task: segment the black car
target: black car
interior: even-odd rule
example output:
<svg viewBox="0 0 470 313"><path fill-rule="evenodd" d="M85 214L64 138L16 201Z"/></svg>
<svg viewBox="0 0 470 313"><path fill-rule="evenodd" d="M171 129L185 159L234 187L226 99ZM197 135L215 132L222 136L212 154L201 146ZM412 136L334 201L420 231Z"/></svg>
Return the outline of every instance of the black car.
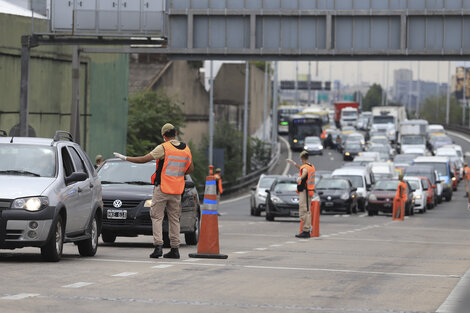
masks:
<svg viewBox="0 0 470 313"><path fill-rule="evenodd" d="M345 144L343 150L343 160L351 160L361 152L363 151L363 148L360 142L358 141L350 141L348 140Z"/></svg>
<svg viewBox="0 0 470 313"><path fill-rule="evenodd" d="M296 193L297 189L297 182L295 178L278 178L272 185L270 189L266 189L267 196L266 201L266 220L270 221L274 221L275 217L299 217L299 195Z"/></svg>
<svg viewBox="0 0 470 313"><path fill-rule="evenodd" d="M316 191L320 198L320 212L345 212L346 214L357 213L357 197L356 192L357 188L353 187L351 183L348 179L337 178L331 177L333 178L323 178L316 186Z"/></svg>
<svg viewBox="0 0 470 313"><path fill-rule="evenodd" d="M134 237L140 235L152 235L152 224L149 212L154 186L150 183L151 176L156 170L156 162L141 164L126 162L116 159L109 159L98 169L98 175L101 180L104 206L102 228L102 240L106 243L113 243L117 236ZM200 215L200 205L197 191L190 176L186 175L185 180L186 184L181 203L182 209L180 222L181 226L180 232L184 233L186 245L196 245L198 241L198 234ZM163 237L165 246L169 246L168 225L168 220L165 212L163 223Z"/></svg>

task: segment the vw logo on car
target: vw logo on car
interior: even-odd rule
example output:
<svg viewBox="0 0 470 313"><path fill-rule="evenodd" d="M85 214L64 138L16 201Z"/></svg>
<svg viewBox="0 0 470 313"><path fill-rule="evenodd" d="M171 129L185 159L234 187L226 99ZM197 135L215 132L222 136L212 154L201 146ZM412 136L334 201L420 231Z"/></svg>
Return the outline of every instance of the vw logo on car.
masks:
<svg viewBox="0 0 470 313"><path fill-rule="evenodd" d="M117 199L113 202L113 206L116 208L120 208L122 205L122 201L118 199Z"/></svg>

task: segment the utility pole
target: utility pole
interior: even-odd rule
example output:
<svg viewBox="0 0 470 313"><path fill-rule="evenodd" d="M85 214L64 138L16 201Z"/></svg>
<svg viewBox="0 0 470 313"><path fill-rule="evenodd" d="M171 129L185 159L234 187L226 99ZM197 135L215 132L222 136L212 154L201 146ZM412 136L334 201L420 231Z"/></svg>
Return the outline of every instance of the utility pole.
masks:
<svg viewBox="0 0 470 313"><path fill-rule="evenodd" d="M450 121L450 88L451 84L450 67L450 61L448 61L448 83L447 90L446 109L446 125L449 125Z"/></svg>
<svg viewBox="0 0 470 313"><path fill-rule="evenodd" d="M79 46L73 46L72 59L72 103L71 110L70 131L73 138L76 143L80 144L80 82L80 55Z"/></svg>
<svg viewBox="0 0 470 313"><path fill-rule="evenodd" d="M244 115L243 136L243 160L242 175L246 177L247 171L247 154L248 120L248 114L249 82L249 63L250 62L246 61L245 80L245 89L244 110Z"/></svg>
<svg viewBox="0 0 470 313"><path fill-rule="evenodd" d="M311 63L309 60L308 65L308 104L310 107L311 103Z"/></svg>
<svg viewBox="0 0 470 313"><path fill-rule="evenodd" d="M278 96L278 63L276 60L274 63L274 82L273 99L272 120L272 136L271 141L272 139L272 154L274 154L276 148L277 142L277 133L278 123L277 118Z"/></svg>
<svg viewBox="0 0 470 313"><path fill-rule="evenodd" d="M411 60L409 63L410 67L410 74L408 88L408 94L407 109L410 110L411 108L411 97L412 91L413 73L413 68Z"/></svg>
<svg viewBox="0 0 470 313"><path fill-rule="evenodd" d="M267 113L268 93L268 62L265 62L265 66L264 89L264 100L263 121L263 142L267 142L266 124L267 122Z"/></svg>
<svg viewBox="0 0 470 313"><path fill-rule="evenodd" d="M210 82L209 80L210 88L210 96L209 117L209 165L213 165L213 147L214 127L214 116L213 112L214 108L213 97L214 84L213 77L213 62L211 59L210 64Z"/></svg>
<svg viewBox="0 0 470 313"><path fill-rule="evenodd" d="M296 61L295 82L295 105L299 105L299 100L298 83L298 62Z"/></svg>
<svg viewBox="0 0 470 313"><path fill-rule="evenodd" d="M420 71L420 61L418 61L418 74L417 97L417 109L416 114L418 118L420 115L421 97L421 88Z"/></svg>
<svg viewBox="0 0 470 313"><path fill-rule="evenodd" d="M389 61L387 61L386 64L386 82L385 99L385 105L388 106L388 98L389 82Z"/></svg>
<svg viewBox="0 0 470 313"><path fill-rule="evenodd" d="M465 111L466 103L466 83L467 77L466 62L464 62L464 77L463 94L462 112L462 126L466 125L465 124L465 117L466 109Z"/></svg>
<svg viewBox="0 0 470 313"><path fill-rule="evenodd" d="M19 120L20 132L20 136L27 137L29 132L29 121L28 123L29 115L29 80L30 48L30 43L29 45L30 36L25 35L21 39L22 43L21 54L21 71L20 94L20 116Z"/></svg>

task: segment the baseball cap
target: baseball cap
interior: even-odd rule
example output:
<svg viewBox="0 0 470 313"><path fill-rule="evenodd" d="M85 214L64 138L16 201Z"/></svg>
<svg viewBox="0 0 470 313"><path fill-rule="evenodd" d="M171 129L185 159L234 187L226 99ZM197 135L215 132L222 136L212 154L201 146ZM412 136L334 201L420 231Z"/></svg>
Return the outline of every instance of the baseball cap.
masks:
<svg viewBox="0 0 470 313"><path fill-rule="evenodd" d="M161 132L162 136L166 133L171 130L174 130L175 128L172 124L168 123L167 123L162 127Z"/></svg>
<svg viewBox="0 0 470 313"><path fill-rule="evenodd" d="M221 169L220 168L216 168L215 171L217 173L221 172Z"/></svg>
<svg viewBox="0 0 470 313"><path fill-rule="evenodd" d="M99 161L99 160L103 159L103 156L100 154L98 154L95 158L95 162Z"/></svg>
<svg viewBox="0 0 470 313"><path fill-rule="evenodd" d="M300 153L300 157L305 159L306 158L310 157L309 156L308 152L307 151L303 151Z"/></svg>

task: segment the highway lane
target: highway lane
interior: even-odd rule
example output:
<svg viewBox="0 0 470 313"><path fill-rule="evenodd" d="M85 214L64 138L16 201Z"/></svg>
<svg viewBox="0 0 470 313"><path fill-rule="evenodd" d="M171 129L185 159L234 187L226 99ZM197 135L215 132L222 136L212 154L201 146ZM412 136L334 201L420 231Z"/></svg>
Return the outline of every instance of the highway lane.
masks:
<svg viewBox="0 0 470 313"><path fill-rule="evenodd" d="M219 220L221 252L229 255L228 260L204 260L187 258L188 253L195 251L195 247L181 245L181 260L149 259L148 255L152 250L152 237L119 238L115 244L100 244L98 254L92 258L80 258L74 246L69 244L64 247L65 258L59 263L41 263L37 248L0 252L0 265L2 269L2 283L0 287L0 312L48 312L52 311L101 312L106 310L116 312L143 311L172 312L317 312L434 312L441 306L470 266L470 216L460 187L452 202L443 204L423 215L418 214L401 222L392 222L390 216L340 215L321 215L320 239L299 240L293 236L298 230L298 219L289 218L268 222L262 217L249 216L249 198L223 203ZM338 153L312 157L317 169L333 169L341 165L342 159ZM297 174L292 168L289 173Z"/></svg>

